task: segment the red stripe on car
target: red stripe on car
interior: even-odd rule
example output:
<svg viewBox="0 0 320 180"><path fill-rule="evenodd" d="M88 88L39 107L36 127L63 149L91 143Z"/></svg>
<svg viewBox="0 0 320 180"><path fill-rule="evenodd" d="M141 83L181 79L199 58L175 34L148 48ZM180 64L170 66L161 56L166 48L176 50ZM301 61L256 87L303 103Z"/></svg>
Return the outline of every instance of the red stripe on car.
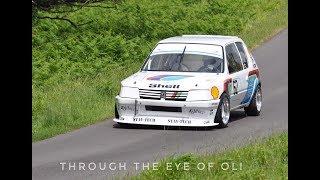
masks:
<svg viewBox="0 0 320 180"><path fill-rule="evenodd" d="M229 94L228 89L228 84L232 82L232 78L229 78L225 80L224 83L224 92L228 92Z"/></svg>
<svg viewBox="0 0 320 180"><path fill-rule="evenodd" d="M260 69L255 69L250 71L248 76L255 75L259 78L260 77L259 70Z"/></svg>

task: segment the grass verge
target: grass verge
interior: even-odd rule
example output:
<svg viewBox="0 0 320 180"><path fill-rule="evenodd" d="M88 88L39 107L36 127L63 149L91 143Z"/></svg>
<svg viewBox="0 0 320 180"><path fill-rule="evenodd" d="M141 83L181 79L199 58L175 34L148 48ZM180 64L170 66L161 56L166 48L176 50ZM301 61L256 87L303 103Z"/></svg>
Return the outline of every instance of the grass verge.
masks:
<svg viewBox="0 0 320 180"><path fill-rule="evenodd" d="M121 80L138 70L142 62L156 42L166 37L184 34L214 34L237 35L244 39L250 48L253 48L282 29L287 27L287 0L272 0L268 1L258 0L231 0L209 1L179 0L167 1L162 0L152 4L150 0L136 1L124 1L118 5L107 1L97 4L103 6L108 6L116 8L85 8L67 15L75 21L80 22L92 20L93 23L75 29L66 22L50 20L42 20L34 24L32 43L33 48L32 119L32 142L44 139L82 127L101 121L106 118L113 117L114 98L119 91ZM51 16L46 12L40 12L40 15ZM57 9L62 10L63 6Z"/></svg>
<svg viewBox="0 0 320 180"><path fill-rule="evenodd" d="M208 179L281 179L288 179L288 135L286 131L285 133L274 135L260 142L256 142L244 147L234 149L219 154L209 155L197 155L189 154L176 157L172 157L165 159L160 162L157 170L150 170L142 171L138 176L130 177L126 177L129 179L137 179L142 180L153 179L157 180L172 179L180 180L187 179L199 180ZM189 169L183 167L183 163L189 163ZM179 169L174 167L180 163ZM170 167L171 164L173 168Z"/></svg>

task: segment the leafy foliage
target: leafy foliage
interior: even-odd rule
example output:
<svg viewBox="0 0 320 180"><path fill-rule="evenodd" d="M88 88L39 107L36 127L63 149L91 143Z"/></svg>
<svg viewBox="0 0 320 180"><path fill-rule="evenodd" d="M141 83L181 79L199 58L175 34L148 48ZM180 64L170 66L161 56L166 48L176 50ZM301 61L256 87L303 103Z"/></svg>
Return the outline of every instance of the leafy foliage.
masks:
<svg viewBox="0 0 320 180"><path fill-rule="evenodd" d="M231 0L215 1L188 1L178 0L170 1L160 0L152 3L148 0L133 0L117 5L115 9L93 8L85 8L70 15L70 19L80 22L92 19L93 23L76 28L74 28L65 22L50 20L41 20L43 21L32 29L34 35L32 39L33 53L33 84L37 86L42 86L48 84L60 83L66 80L82 77L93 77L100 73L108 71L110 65L116 64L125 65L136 62L142 62L155 42L164 38L186 34L219 34L232 35L239 34L245 27L247 22L255 18L256 8L266 6L273 8L282 1ZM46 12L42 12L39 14L46 14ZM102 3L105 5L109 3Z"/></svg>
<svg viewBox="0 0 320 180"><path fill-rule="evenodd" d="M113 115L114 96L119 92L120 81L134 72L138 70L144 60L157 42L164 38L186 34L208 34L237 35L243 38L251 48L280 28L286 26L287 0L281 0L174 0L170 1L162 0L155 1L147 0L112 0L100 2L91 3L81 8L67 4L52 6L48 9L36 11L35 18L32 29L32 76L33 106L32 111L33 141L45 138L102 120ZM52 17L58 15L67 18L78 24L89 23L75 27L64 21L52 19L38 19L45 16Z"/></svg>

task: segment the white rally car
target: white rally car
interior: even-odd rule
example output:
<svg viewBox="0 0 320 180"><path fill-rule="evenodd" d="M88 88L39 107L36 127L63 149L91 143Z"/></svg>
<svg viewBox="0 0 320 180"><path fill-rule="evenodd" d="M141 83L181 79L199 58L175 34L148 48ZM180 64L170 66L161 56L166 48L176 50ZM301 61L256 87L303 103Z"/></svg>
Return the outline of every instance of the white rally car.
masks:
<svg viewBox="0 0 320 180"><path fill-rule="evenodd" d="M115 115L114 121L120 124L139 124L173 126L215 126L226 127L229 121L230 115L230 111L235 109L244 108L247 115L259 116L261 110L262 102L261 82L257 65L242 39L234 36L190 35L183 35L162 40L156 46L144 63L140 71L132 75L121 82L121 90L118 96L116 96Z"/></svg>

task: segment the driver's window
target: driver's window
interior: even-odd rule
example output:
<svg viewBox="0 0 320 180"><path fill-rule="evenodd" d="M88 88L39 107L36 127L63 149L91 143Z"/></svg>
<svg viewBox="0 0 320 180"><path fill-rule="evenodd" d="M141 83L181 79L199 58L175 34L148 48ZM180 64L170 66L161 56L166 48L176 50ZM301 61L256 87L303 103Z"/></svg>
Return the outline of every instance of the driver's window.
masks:
<svg viewBox="0 0 320 180"><path fill-rule="evenodd" d="M226 46L226 56L228 64L228 69L230 74L234 73L235 72L241 71L243 68L243 67L240 56L236 47L234 43L233 43Z"/></svg>

